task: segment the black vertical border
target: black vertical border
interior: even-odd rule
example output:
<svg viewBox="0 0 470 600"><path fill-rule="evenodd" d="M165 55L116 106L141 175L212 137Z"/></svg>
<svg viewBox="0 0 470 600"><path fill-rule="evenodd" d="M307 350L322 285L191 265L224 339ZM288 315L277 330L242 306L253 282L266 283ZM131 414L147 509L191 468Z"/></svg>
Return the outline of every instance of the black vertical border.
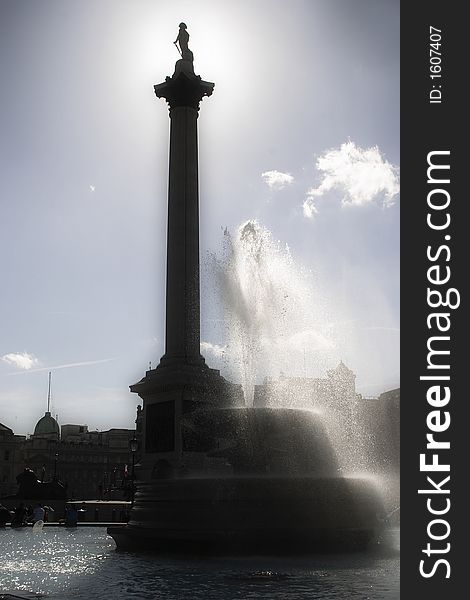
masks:
<svg viewBox="0 0 470 600"><path fill-rule="evenodd" d="M464 2L431 0L424 2L401 2L401 311L402 346L401 351L401 599L451 600L467 597L466 574L470 569L466 539L468 531L470 489L468 406L470 399L463 389L464 374L468 368L468 314L466 309L469 250L467 242L470 238L469 216L470 198L464 182L470 169L466 164L467 153L464 147L465 131L470 129L464 106L470 81L469 56L470 25L463 13ZM441 437L450 440L451 448L447 453L451 466L450 494L451 508L446 516L451 526L449 538L442 542L432 542L427 535L427 525L433 518L426 509L426 496L417 494L419 489L426 487L426 474L419 471L419 455L426 450L426 417L430 409L426 399L427 382L420 382L419 376L425 374L427 361L427 339L432 334L427 327L426 318L430 310L427 305L427 270L430 265L426 256L427 245L435 247L444 242L444 234L450 234L451 260L447 263L451 269L450 286L459 289L462 303L458 309L449 311L452 319L450 349L451 426ZM427 195L430 189L427 179L427 153L436 150L450 150L450 186L445 186L451 195L451 224L447 232L434 232L427 227ZM429 540L437 549L450 542L450 553L433 556L449 559L451 567L450 579L445 579L446 569L440 566L433 577L426 579L419 574L419 561L428 557L422 552ZM430 25L442 29L442 83L430 79L429 32ZM442 104L429 104L429 93L434 83L442 86ZM436 481L442 479L442 473L436 473ZM433 561L427 558L427 569Z"/></svg>

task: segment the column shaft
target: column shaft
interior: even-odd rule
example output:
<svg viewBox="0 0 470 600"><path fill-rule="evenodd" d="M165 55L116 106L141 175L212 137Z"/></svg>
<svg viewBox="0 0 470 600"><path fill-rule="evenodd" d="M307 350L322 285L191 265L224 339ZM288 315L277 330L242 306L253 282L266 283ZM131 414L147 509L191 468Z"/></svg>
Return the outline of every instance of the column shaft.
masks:
<svg viewBox="0 0 470 600"><path fill-rule="evenodd" d="M170 148L169 171L168 209L167 267L166 324L166 359L180 363L196 363L201 361L200 348L200 294L199 271L199 221L197 120L198 112L195 108L184 106L178 106L170 108Z"/></svg>

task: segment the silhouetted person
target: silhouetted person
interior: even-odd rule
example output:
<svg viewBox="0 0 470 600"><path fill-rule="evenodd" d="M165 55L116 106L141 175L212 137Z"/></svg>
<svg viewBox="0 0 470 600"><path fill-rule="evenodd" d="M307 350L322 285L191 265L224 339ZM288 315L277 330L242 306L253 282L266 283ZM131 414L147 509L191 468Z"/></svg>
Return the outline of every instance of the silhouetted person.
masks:
<svg viewBox="0 0 470 600"><path fill-rule="evenodd" d="M77 526L78 518L78 513L76 507L73 505L66 507L66 512L65 525L68 527L75 527Z"/></svg>
<svg viewBox="0 0 470 600"><path fill-rule="evenodd" d="M33 514L33 523L34 523L40 520L44 521L45 519L45 511L41 504L39 502L35 508L34 507Z"/></svg>
<svg viewBox="0 0 470 600"><path fill-rule="evenodd" d="M6 523L10 521L11 519L10 511L3 505L0 502L0 528L1 528L5 527Z"/></svg>
<svg viewBox="0 0 470 600"><path fill-rule="evenodd" d="M20 527L24 525L25 525L27 511L26 513L26 507L25 509L24 505L22 501L15 509L14 511L14 515L11 523L12 527Z"/></svg>
<svg viewBox="0 0 470 600"><path fill-rule="evenodd" d="M193 54L191 50L189 50L188 45L189 39L189 35L187 31L187 27L185 23L180 23L179 28L179 32L177 38L173 44L179 44L180 51L183 59L193 61Z"/></svg>
<svg viewBox="0 0 470 600"><path fill-rule="evenodd" d="M52 521L53 519L54 510L49 506L44 506L44 522L48 522L50 518Z"/></svg>

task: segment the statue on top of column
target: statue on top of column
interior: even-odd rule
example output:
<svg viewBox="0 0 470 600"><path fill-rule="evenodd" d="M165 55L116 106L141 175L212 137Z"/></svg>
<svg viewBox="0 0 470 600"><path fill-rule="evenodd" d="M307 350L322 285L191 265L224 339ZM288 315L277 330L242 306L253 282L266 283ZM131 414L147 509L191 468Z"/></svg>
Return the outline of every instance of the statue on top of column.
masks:
<svg viewBox="0 0 470 600"><path fill-rule="evenodd" d="M179 43L179 49L181 56L183 60L187 60L193 62L193 55L192 51L188 47L189 35L187 31L187 27L185 23L179 23L179 30L177 38L174 43L178 47Z"/></svg>

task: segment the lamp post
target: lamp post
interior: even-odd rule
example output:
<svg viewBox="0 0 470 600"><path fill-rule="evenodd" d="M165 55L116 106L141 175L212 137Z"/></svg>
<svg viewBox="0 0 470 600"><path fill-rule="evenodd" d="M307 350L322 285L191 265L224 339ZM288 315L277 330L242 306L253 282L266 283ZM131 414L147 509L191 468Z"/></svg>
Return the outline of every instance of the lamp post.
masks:
<svg viewBox="0 0 470 600"><path fill-rule="evenodd" d="M131 453L132 457L131 480L131 505L133 505L135 488L134 486L135 474L135 454L138 449L138 441L136 438L134 432L134 436L129 442L129 446Z"/></svg>
<svg viewBox="0 0 470 600"><path fill-rule="evenodd" d="M59 453L57 452L55 453L54 466L54 475L53 479L56 480L57 478L57 465Z"/></svg>

